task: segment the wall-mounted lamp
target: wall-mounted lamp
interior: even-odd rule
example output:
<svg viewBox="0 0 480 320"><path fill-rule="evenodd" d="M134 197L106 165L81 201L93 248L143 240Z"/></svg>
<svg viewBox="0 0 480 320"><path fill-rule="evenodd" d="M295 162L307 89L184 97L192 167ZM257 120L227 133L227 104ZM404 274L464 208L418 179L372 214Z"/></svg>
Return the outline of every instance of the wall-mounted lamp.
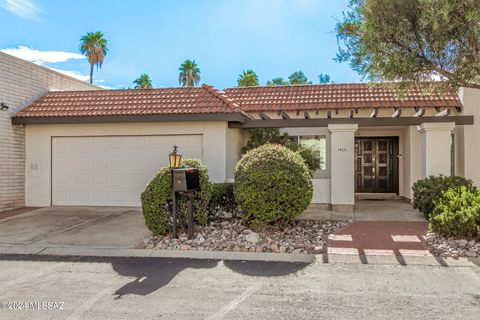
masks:
<svg viewBox="0 0 480 320"><path fill-rule="evenodd" d="M1 111L5 111L9 109L9 106L4 103L0 103L0 109Z"/></svg>

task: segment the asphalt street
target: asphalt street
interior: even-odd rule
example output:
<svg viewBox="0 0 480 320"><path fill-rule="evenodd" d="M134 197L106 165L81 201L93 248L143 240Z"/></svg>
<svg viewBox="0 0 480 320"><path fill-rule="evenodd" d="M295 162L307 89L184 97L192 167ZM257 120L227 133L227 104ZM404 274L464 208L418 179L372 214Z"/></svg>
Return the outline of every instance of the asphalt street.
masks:
<svg viewBox="0 0 480 320"><path fill-rule="evenodd" d="M476 267L407 266L395 265L329 264L317 263L311 265L274 262L257 262L148 258L111 258L11 255L0 255L0 319L116 319L348 319L480 319L480 269Z"/></svg>

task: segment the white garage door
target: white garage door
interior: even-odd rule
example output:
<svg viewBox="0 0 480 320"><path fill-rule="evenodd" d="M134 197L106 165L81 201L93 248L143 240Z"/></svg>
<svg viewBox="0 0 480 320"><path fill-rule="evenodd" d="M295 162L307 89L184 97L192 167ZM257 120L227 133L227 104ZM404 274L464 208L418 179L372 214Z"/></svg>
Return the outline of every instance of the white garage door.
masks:
<svg viewBox="0 0 480 320"><path fill-rule="evenodd" d="M179 145L179 151L186 158L203 159L203 135L163 135L161 136L120 136L98 137L53 137L52 142L52 204L57 205L88 205L111 206L140 206L140 195L146 184L159 169L159 168L168 164L168 154L172 152L172 145Z"/></svg>

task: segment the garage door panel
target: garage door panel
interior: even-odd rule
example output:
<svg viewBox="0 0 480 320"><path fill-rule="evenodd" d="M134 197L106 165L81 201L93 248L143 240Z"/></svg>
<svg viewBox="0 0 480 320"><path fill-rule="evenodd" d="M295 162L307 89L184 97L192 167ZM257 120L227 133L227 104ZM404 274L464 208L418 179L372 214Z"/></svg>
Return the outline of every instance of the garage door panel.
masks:
<svg viewBox="0 0 480 320"><path fill-rule="evenodd" d="M140 206L140 195L145 185L161 167L167 165L168 155L172 150L172 146L176 144L185 158L203 159L203 135L166 135L164 136L126 136L92 137L54 137L52 141L52 203L58 205L103 205Z"/></svg>

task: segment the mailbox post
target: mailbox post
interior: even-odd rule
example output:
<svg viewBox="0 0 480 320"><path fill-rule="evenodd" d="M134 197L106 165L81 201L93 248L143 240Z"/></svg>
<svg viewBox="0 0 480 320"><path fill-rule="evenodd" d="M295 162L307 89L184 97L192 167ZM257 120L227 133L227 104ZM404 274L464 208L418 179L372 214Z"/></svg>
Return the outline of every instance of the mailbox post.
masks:
<svg viewBox="0 0 480 320"><path fill-rule="evenodd" d="M187 213L188 235L188 239L193 239L194 235L193 201L195 194L200 188L199 170L196 168L179 168L175 169L172 169L172 208L173 210L172 215L173 237L177 239L177 195L183 195L187 197Z"/></svg>

